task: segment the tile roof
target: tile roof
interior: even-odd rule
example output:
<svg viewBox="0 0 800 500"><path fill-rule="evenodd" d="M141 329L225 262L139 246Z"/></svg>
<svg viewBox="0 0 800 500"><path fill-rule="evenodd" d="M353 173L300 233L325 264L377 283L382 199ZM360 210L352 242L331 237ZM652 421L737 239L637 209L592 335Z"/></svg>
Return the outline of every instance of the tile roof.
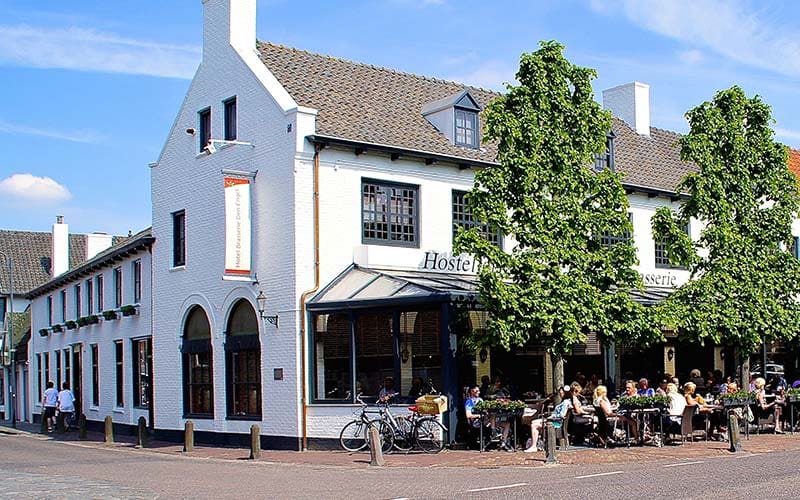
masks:
<svg viewBox="0 0 800 500"><path fill-rule="evenodd" d="M152 235L152 228L150 227L130 236L124 237L114 237L111 246L89 259L79 263L68 271L52 279L47 280L31 290L26 295L27 299L31 299L50 291L58 288L83 276L85 272L89 272L110 265L118 260L118 257L137 252L143 248L151 246L155 239Z"/></svg>
<svg viewBox="0 0 800 500"><path fill-rule="evenodd" d="M788 167L791 172L800 180L800 150L789 148L789 152Z"/></svg>
<svg viewBox="0 0 800 500"><path fill-rule="evenodd" d="M51 258L52 232L39 232L4 230L0 230L0 250L10 256L13 261L14 287L14 295L26 293L51 279ZM69 234L69 247L70 253L69 268L73 269L82 263L85 259L87 248L87 236L83 234ZM9 291L8 267L5 262L0 262L0 293L6 295ZM127 238L116 236L112 239L114 244Z"/></svg>
<svg viewBox="0 0 800 500"><path fill-rule="evenodd" d="M316 135L448 156L453 158L492 163L496 162L496 143L484 142L479 150L453 145L422 116L422 109L436 101L449 99L467 89L483 109L500 93L447 81L344 60L259 41L257 45L262 61L299 105L318 110ZM652 127L650 137L639 135L619 119L614 119L613 129L617 137L615 144L616 169L624 174L624 184L672 192L683 176L696 167L679 159L678 134Z"/></svg>
<svg viewBox="0 0 800 500"><path fill-rule="evenodd" d="M627 186L637 186L675 193L677 186L684 176L691 172L697 171L696 165L681 160L679 141L681 135L674 132L651 127L649 136L639 135L622 120L614 118L612 122L612 129L615 135L614 146L614 158L616 171L623 173L623 183Z"/></svg>
<svg viewBox="0 0 800 500"><path fill-rule="evenodd" d="M259 41L257 46L263 62L299 105L318 110L316 134L361 142L450 156L457 159L475 160L490 163L496 159L496 144L484 143L480 149L455 146L422 116L423 106L438 100L447 98L467 89L482 109L500 94L453 82L410 74L375 66L353 62Z"/></svg>

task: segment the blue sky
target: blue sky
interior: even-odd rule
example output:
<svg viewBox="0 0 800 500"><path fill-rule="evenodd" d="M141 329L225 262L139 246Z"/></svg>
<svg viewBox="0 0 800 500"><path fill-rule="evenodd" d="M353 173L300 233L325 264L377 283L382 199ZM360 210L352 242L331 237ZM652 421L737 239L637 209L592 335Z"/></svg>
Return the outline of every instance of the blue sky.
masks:
<svg viewBox="0 0 800 500"><path fill-rule="evenodd" d="M258 0L258 39L353 60L500 90L504 82L513 80L520 54L536 50L539 40L557 39L568 47L566 54L573 62L597 69L596 91L636 80L651 85L651 125L685 133L684 112L736 83L750 95L758 94L773 107L777 140L800 149L800 52L800 3L791 0L763 2L698 0L690 1L587 0L495 2L442 0L298 1ZM100 0L4 0L0 5L0 83L4 97L0 115L0 228L48 231L57 214L64 214L72 232L104 231L122 235L151 225L149 163L156 160L200 59L202 35L202 0Z"/></svg>

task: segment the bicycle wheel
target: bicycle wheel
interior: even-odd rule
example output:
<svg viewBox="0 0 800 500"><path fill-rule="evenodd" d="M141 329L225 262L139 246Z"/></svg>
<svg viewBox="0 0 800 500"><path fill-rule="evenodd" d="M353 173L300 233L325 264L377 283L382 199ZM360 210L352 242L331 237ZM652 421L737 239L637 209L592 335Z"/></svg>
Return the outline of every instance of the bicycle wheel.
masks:
<svg viewBox="0 0 800 500"><path fill-rule="evenodd" d="M396 417L396 421L397 427L394 434L394 446L397 450L406 452L411 450L414 445L414 427L410 418L400 416L402 417Z"/></svg>
<svg viewBox="0 0 800 500"><path fill-rule="evenodd" d="M339 440L341 447L345 450L351 452L359 452L367 446L366 435L367 424L361 420L353 420L345 425L340 433Z"/></svg>
<svg viewBox="0 0 800 500"><path fill-rule="evenodd" d="M378 432L381 442L381 449L383 453L389 453L393 448L395 440L395 434L391 426L386 422L382 420L373 420L368 423L365 436L367 444L369 444L370 436L370 428L377 426Z"/></svg>
<svg viewBox="0 0 800 500"><path fill-rule="evenodd" d="M444 447L447 432L444 426L437 420L431 417L422 419L417 422L414 434L415 440L418 446L426 453L439 453Z"/></svg>

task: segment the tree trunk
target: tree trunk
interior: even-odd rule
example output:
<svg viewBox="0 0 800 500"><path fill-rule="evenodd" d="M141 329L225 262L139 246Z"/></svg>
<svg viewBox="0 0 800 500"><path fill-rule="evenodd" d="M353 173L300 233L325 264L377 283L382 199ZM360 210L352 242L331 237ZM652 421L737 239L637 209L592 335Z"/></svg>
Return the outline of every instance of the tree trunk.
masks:
<svg viewBox="0 0 800 500"><path fill-rule="evenodd" d="M559 388L564 387L564 359L562 355L554 353L551 354L551 358L553 369L553 383L554 403L557 404L561 402L561 398L559 396Z"/></svg>
<svg viewBox="0 0 800 500"><path fill-rule="evenodd" d="M740 379L740 385L739 383L740 390L749 390L750 370L749 358L749 354L743 354L740 349L736 348L736 354L737 360L740 365L740 371L739 375Z"/></svg>

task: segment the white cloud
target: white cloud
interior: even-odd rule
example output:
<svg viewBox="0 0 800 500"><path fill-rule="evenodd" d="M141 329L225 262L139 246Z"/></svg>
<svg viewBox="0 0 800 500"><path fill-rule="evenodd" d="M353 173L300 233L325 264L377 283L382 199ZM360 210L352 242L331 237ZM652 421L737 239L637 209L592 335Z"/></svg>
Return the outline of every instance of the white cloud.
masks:
<svg viewBox="0 0 800 500"><path fill-rule="evenodd" d="M685 50L678 53L678 59L683 62L690 65L696 65L702 63L705 59L704 53L698 50L693 49L691 50Z"/></svg>
<svg viewBox="0 0 800 500"><path fill-rule="evenodd" d="M19 135L31 135L51 138L73 142L93 144L102 141L102 136L94 132L88 131L60 131L50 130L33 127L7 122L0 119L0 133L14 134Z"/></svg>
<svg viewBox="0 0 800 500"><path fill-rule="evenodd" d="M72 195L68 189L49 177L38 177L31 174L14 174L0 181L0 193L9 197L24 201L47 202L57 202L66 201L72 198Z"/></svg>
<svg viewBox="0 0 800 500"><path fill-rule="evenodd" d="M122 37L89 29L72 27L52 29L22 25L10 26L0 26L0 62L28 67L65 69L102 72L145 75L160 77L191 79L200 60L201 50L196 46L161 44Z"/></svg>
<svg viewBox="0 0 800 500"><path fill-rule="evenodd" d="M517 67L510 65L503 61L491 60L485 62L478 66L472 71L465 74L446 77L446 79L463 83L469 85L499 91L505 91L504 83L514 83Z"/></svg>
<svg viewBox="0 0 800 500"><path fill-rule="evenodd" d="M800 147L800 131L791 130L778 127L774 129L777 137L785 139L793 143L796 147Z"/></svg>
<svg viewBox="0 0 800 500"><path fill-rule="evenodd" d="M744 1L696 0L676 0L657 2L642 0L620 0L614 3L614 7L592 0L589 4L594 10L606 14L621 13L637 26L718 54L733 61L791 76L800 76L800 35L792 20L777 22L775 16L767 17Z"/></svg>

